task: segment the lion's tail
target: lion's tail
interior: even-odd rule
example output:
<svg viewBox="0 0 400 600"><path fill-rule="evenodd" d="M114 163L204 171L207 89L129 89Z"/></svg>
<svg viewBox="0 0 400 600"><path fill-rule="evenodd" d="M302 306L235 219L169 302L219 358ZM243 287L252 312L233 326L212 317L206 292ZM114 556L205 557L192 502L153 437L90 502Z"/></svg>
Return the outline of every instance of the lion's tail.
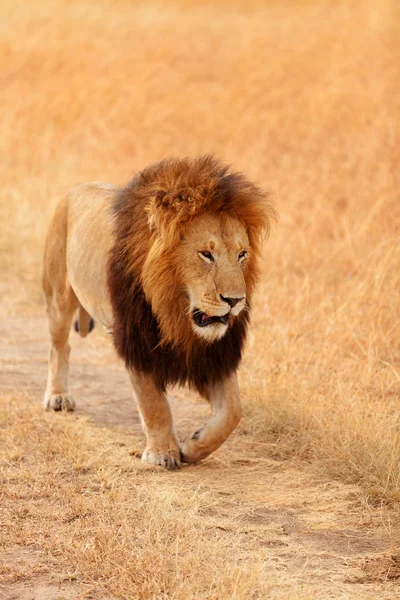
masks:
<svg viewBox="0 0 400 600"><path fill-rule="evenodd" d="M93 330L94 326L94 320L80 304L79 310L78 319L75 320L74 324L74 328L77 333L79 333L80 337L85 337Z"/></svg>

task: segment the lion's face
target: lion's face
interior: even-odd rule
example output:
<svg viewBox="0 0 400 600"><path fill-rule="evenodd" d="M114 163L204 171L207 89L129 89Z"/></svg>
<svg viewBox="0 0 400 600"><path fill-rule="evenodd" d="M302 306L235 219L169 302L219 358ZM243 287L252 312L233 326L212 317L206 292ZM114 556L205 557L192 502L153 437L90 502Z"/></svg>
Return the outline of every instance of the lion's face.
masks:
<svg viewBox="0 0 400 600"><path fill-rule="evenodd" d="M217 217L210 215L204 215L193 222L184 233L179 252L180 280L188 298L188 305L187 309L192 328L197 335L210 342L221 338L226 332L229 325L246 306L246 286L244 274L250 255L250 244L245 228L236 218L226 216Z"/></svg>
<svg viewBox="0 0 400 600"><path fill-rule="evenodd" d="M144 206L146 221L142 220L143 247L137 243L137 220L129 221L129 212L125 211L128 232L124 231L124 241L119 252L119 260L125 256L130 257L129 271L140 273L140 282L146 299L156 319L160 344L174 346L186 354L187 360L196 362L196 353L204 351L201 341L216 342L225 335L244 339L249 316L244 311L249 311L252 297L259 274L259 263L263 233L267 233L275 210L267 203L265 193L239 173L232 173L211 156L195 159L167 160L144 172L132 182L132 190L124 191L128 196L128 206Z"/></svg>

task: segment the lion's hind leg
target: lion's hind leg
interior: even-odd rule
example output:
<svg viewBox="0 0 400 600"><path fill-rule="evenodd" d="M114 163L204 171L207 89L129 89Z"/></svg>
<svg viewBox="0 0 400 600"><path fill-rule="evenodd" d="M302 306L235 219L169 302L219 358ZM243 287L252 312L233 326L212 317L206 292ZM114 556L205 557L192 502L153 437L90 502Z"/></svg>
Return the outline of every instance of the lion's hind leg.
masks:
<svg viewBox="0 0 400 600"><path fill-rule="evenodd" d="M68 391L69 358L70 348L68 341L72 320L79 303L71 287L67 285L67 289L62 294L56 293L50 297L46 297L47 315L48 315L51 344L49 359L49 365L47 386L44 401L44 406L46 410L50 409L72 411L75 407L75 403Z"/></svg>
<svg viewBox="0 0 400 600"><path fill-rule="evenodd" d="M87 336L94 328L95 323L94 320L83 307L81 304L79 307L78 317L74 323L74 328L77 333L83 338Z"/></svg>
<svg viewBox="0 0 400 600"><path fill-rule="evenodd" d="M44 406L46 410L50 408L57 410L74 410L75 404L68 392L68 373L70 348L68 341L73 316L79 305L79 302L68 279L66 258L67 240L68 202L66 198L57 207L50 225L46 239L43 264L42 283L51 341L47 386L44 399Z"/></svg>

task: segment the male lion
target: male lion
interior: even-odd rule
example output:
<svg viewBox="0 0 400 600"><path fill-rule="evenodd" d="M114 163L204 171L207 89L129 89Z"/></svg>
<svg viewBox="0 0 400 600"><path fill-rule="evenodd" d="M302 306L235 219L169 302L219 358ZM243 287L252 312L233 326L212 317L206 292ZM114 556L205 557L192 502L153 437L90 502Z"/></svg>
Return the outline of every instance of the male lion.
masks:
<svg viewBox="0 0 400 600"><path fill-rule="evenodd" d="M73 188L57 207L47 237L44 255L43 286L51 338L48 380L44 403L46 408L73 410L75 404L68 392L69 333L74 313L79 307L79 317L75 327L84 338L93 326L92 316L111 333L117 353L123 358L133 386L148 441L141 460L171 468L179 467L182 461L193 463L207 456L221 445L239 423L241 411L236 372L240 361L248 323L251 298L257 278L262 233L268 233L274 213L263 192L239 173L232 173L211 156L192 159L168 159L142 170L125 188L103 183L83 184ZM168 384L186 383L195 388L210 402L215 414L180 446L165 392Z"/></svg>

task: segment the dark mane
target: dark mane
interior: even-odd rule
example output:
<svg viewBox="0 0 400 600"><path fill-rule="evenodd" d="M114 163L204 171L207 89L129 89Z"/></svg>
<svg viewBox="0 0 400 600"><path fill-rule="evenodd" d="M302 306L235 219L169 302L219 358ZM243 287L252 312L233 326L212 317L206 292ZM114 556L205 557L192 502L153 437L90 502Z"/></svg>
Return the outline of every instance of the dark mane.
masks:
<svg viewBox="0 0 400 600"><path fill-rule="evenodd" d="M175 219L175 230L177 224L206 211L231 210L236 201L239 207L235 213L245 221L246 209L253 221L254 230L259 229L264 214L264 228L268 229L269 221L267 212L272 215L270 207L256 210L255 203L260 207L261 191L250 183L241 174L229 174L227 168L210 156L197 159L167 160L146 169L135 177L132 182L120 191L114 207L115 226L114 230L115 242L110 254L107 269L108 287L114 316L113 339L116 350L127 366L152 377L159 388L164 390L168 384L187 383L203 393L206 386L223 379L236 370L240 362L249 319L249 311L242 311L221 339L208 343L195 335L189 327L187 315L182 314L182 339L167 340L159 320L143 288L143 266L158 234L150 231L149 222L152 216L149 209L153 204L153 209L167 218L172 214ZM157 292L164 295L166 307L172 319L178 306L182 306L182 293L170 284ZM252 288L257 277L257 267L254 261L253 270L249 270L247 285ZM173 282L173 268L169 264L164 270ZM246 224L250 235L251 222Z"/></svg>
<svg viewBox="0 0 400 600"><path fill-rule="evenodd" d="M240 362L243 345L245 340L248 317L248 312L239 318L222 339L207 345L201 340L193 346L191 355L188 360L185 352L168 344L160 345L161 338L157 320L145 298L140 283L129 277L113 296L114 315L117 316L117 310L121 317L116 319L113 334L115 348L127 367L152 376L159 389L165 390L167 385L187 383L202 392L207 384L214 383L224 378L236 370ZM110 289L116 279L110 275Z"/></svg>

